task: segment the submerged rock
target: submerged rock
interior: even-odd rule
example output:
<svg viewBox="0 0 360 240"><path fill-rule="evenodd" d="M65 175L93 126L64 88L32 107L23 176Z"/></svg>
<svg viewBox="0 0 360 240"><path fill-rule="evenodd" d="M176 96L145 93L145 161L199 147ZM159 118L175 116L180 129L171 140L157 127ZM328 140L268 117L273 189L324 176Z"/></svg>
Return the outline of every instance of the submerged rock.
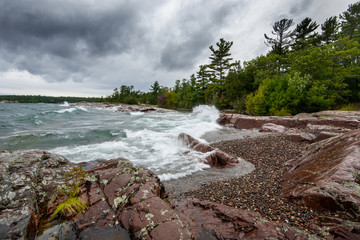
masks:
<svg viewBox="0 0 360 240"><path fill-rule="evenodd" d="M355 130L342 135L321 141L312 145L304 152L300 158L291 160L287 162L289 169L284 175L283 189L282 190L284 196L293 199L297 199L302 201L310 207L318 209L324 208L334 211L345 211L356 219L360 218L360 130Z"/></svg>

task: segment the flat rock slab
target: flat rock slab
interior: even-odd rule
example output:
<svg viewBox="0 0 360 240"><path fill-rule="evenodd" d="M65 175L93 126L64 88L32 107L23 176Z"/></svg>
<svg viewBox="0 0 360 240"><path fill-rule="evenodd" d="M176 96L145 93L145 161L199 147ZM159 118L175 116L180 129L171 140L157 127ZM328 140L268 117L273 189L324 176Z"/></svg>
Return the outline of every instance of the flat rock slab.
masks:
<svg viewBox="0 0 360 240"><path fill-rule="evenodd" d="M218 121L221 124L229 127L233 127L239 129L259 129L265 124L269 124L269 123L282 126L287 128L291 128L304 129L310 126L313 128L323 128L326 126L327 129L333 129L333 128L345 130L352 130L360 128L360 115L352 115L349 117L346 115L332 115L328 116L313 114L298 115L293 117L261 116L251 116L239 114L221 114L221 115Z"/></svg>
<svg viewBox="0 0 360 240"><path fill-rule="evenodd" d="M279 239L283 240L294 239L300 240L305 239L315 239L317 238L297 229L293 228L286 224L272 222L262 218L260 214L250 211L237 209L208 201L203 201L188 198L173 203L174 209L179 212L179 216L184 219L184 222L189 222L188 229L190 229L195 239L275 239Z"/></svg>
<svg viewBox="0 0 360 240"><path fill-rule="evenodd" d="M300 158L291 160L286 163L290 168L284 175L283 189L282 190L284 196L293 199L300 199L307 205L313 208L319 209L323 208L335 211L346 211L355 218L359 219L360 215L360 130L355 130L339 136L324 140L320 142L313 144L304 152Z"/></svg>

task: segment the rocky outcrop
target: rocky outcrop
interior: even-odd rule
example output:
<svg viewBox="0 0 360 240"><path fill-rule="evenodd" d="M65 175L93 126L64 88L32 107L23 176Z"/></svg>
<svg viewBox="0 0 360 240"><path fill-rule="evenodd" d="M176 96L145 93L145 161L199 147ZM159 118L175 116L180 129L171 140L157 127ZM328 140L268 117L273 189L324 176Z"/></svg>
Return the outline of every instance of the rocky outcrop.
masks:
<svg viewBox="0 0 360 240"><path fill-rule="evenodd" d="M115 159L104 162L88 171L86 178L81 179L79 197L80 201L87 205L87 209L83 212L74 216L68 216L67 222L52 226L52 231L46 231L42 225L46 219L52 221L51 215L61 200L56 193L60 186L70 184L65 182L65 176L76 167L62 156L41 151L36 151L23 153L6 151L0 153L0 166L1 176L0 189L1 193L0 239L34 239L39 230L50 235L42 236L37 236L37 239L47 239L51 237L67 239L97 239L97 235L109 239L116 239L120 236L124 236L124 239L130 239L129 235L123 226L139 239L155 239L171 228L171 235L168 239L180 239L179 235L184 239L190 239L191 233L186 229L185 225L166 201L164 189L158 177L148 170L136 167L126 159Z"/></svg>
<svg viewBox="0 0 360 240"><path fill-rule="evenodd" d="M191 233L185 228L185 224L179 219L173 210L166 201L166 197L163 186L157 176L148 170L135 166L127 160L123 159L114 159L102 163L98 166L88 171L89 176L87 185L88 193L89 208L86 212L75 217L73 220L82 234L88 234L94 229L111 229L115 226L120 224L132 233L136 238L143 239L158 239L159 234L165 234L161 229L167 230L171 229L172 233L167 239L179 239L179 235L186 239L190 239Z"/></svg>
<svg viewBox="0 0 360 240"><path fill-rule="evenodd" d="M266 117L257 117L238 114L222 114L218 121L222 125L239 129L259 129L259 132L284 134L294 141L304 141L312 143L326 139L342 133L360 128L360 113L356 112L336 111L328 111L311 114L299 114L293 117L278 117L274 116Z"/></svg>
<svg viewBox="0 0 360 240"><path fill-rule="evenodd" d="M0 239L32 239L36 236L37 229L41 215L45 213L47 209L53 209L55 203L49 200L56 198L55 193L55 189L59 186L65 183L64 174L70 170L74 165L67 160L62 156L41 151L33 151L24 153L5 151L0 151L0 171L1 175L0 182Z"/></svg>
<svg viewBox="0 0 360 240"><path fill-rule="evenodd" d="M345 134L335 137L310 145L300 158L286 162L290 169L284 175L283 189L282 191L284 196L291 199L301 200L305 204L310 207L318 209L324 208L336 211L345 211L355 218L359 219L360 215L360 130L355 130Z"/></svg>
<svg viewBox="0 0 360 240"><path fill-rule="evenodd" d="M165 109L156 107L157 106L150 106L142 104L138 105L120 104L110 104L100 103L80 102L78 103L71 103L70 106L79 106L92 108L111 109L112 109L117 112L156 112L160 113L171 112L174 110Z"/></svg>
<svg viewBox="0 0 360 240"><path fill-rule="evenodd" d="M207 144L201 142L187 134L183 133L182 133L178 136L179 142L180 140L183 144L196 151L204 153L209 153L205 156L205 160L204 163L208 164L212 167L220 168L224 168L233 167L241 163L238 159L233 157L222 151L218 149L216 149Z"/></svg>
<svg viewBox="0 0 360 240"><path fill-rule="evenodd" d="M167 197L162 184L156 176L149 170L135 166L126 159L114 159L102 162L97 166L87 171L87 176L81 180L78 198L87 205L87 209L74 216L68 216L65 222L53 220L50 216L59 202L55 189L64 184L70 184L65 182L67 173L77 167L61 156L41 151L35 151L23 153L4 151L0 153L1 184L0 239L7 239L120 239L214 239L263 239L267 238L290 239L310 239L309 235L284 224L269 222L262 218L258 213L232 208L222 205L194 199L185 199L179 202L172 202ZM55 222L49 229L44 228L44 223L48 220Z"/></svg>
<svg viewBox="0 0 360 240"><path fill-rule="evenodd" d="M351 117L344 115L339 115L337 116L333 115L313 114L299 115L292 117L278 117L274 116L268 117L259 117L237 114L221 114L221 115L218 121L222 125L239 129L259 129L265 124L271 123L276 125L280 125L287 128L295 128L299 129L312 128L316 128L321 129L321 128L341 130L347 130L356 129L360 128L360 117L357 117L357 115L351 115Z"/></svg>

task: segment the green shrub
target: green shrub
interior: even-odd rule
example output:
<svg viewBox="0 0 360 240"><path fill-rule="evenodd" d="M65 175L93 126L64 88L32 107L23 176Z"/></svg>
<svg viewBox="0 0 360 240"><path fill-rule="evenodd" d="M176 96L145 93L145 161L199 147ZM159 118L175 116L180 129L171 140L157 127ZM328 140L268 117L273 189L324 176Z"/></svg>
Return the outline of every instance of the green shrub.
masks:
<svg viewBox="0 0 360 240"><path fill-rule="evenodd" d="M283 109L279 110L276 110L274 113L275 116L292 116L292 115L288 109L281 108Z"/></svg>
<svg viewBox="0 0 360 240"><path fill-rule="evenodd" d="M357 110L352 104L348 104L348 105L342 107L338 110L345 111L356 111Z"/></svg>
<svg viewBox="0 0 360 240"><path fill-rule="evenodd" d="M85 171L78 167L74 167L70 172L68 172L64 175L66 184L62 185L57 188L55 193L56 197L54 200L59 199L66 199L58 204L56 208L51 217L70 217L81 212L87 208L87 205L81 202L78 197L80 193L80 185L84 180L87 175Z"/></svg>

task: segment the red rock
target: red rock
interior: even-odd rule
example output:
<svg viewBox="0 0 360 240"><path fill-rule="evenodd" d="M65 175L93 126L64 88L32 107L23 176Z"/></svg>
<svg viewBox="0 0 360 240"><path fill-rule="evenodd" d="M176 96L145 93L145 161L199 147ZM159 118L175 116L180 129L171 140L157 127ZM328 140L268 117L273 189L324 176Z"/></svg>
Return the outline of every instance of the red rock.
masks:
<svg viewBox="0 0 360 240"><path fill-rule="evenodd" d="M345 210L355 217L360 217L360 196L359 192L360 184L360 130L356 130L345 134L319 142L310 146L299 159L294 159L286 163L290 168L284 175L283 190L283 195L291 199L300 199L307 205L316 209Z"/></svg>
<svg viewBox="0 0 360 240"><path fill-rule="evenodd" d="M196 239L204 235L206 239L288 239L293 239L291 237L296 236L294 239L310 239L309 234L300 231L282 223L277 223L265 220L257 213L251 211L241 210L207 201L202 201L195 199L185 199L173 203L176 210L180 212L178 214L180 218L188 218L191 222L188 227Z"/></svg>
<svg viewBox="0 0 360 240"><path fill-rule="evenodd" d="M285 127L281 125L277 125L273 123L266 123L262 125L259 131L262 132L271 132L284 133L286 129Z"/></svg>
<svg viewBox="0 0 360 240"><path fill-rule="evenodd" d="M261 128L265 124L270 123L283 126L287 128L292 128L303 129L307 127L329 129L339 129L343 130L352 129L356 129L360 128L360 117L348 117L344 115L340 116L331 116L327 117L319 116L315 114L309 115L298 115L294 117L278 117L274 116L268 117L251 116L238 114L221 114L218 122L222 125L239 129L257 129Z"/></svg>
<svg viewBox="0 0 360 240"><path fill-rule="evenodd" d="M293 128L291 128L285 131L285 135L287 136L293 141L301 142L302 141L313 142L318 138L314 134L306 132L305 131Z"/></svg>
<svg viewBox="0 0 360 240"><path fill-rule="evenodd" d="M186 199L174 205L169 205L163 186L158 177L148 170L134 165L125 159L111 159L89 170L86 183L80 184L81 194L79 198L88 203L88 208L82 213L78 214L68 222L77 232L71 232L73 236L80 236L80 238L98 238L115 239L119 238L130 239L129 233L120 226L124 227L132 234L131 239L192 239L196 238L211 239L291 239L296 231L297 240L307 235L284 224L268 222L255 212L241 210L205 201L191 200ZM0 203L8 207L7 212L2 211L0 217L2 222L15 223L0 226L0 237L7 239L19 237L33 239L40 214L44 214L37 204L40 200L30 191L26 191L28 185L36 184L35 188L47 189L49 196L44 197L44 204L49 204L55 186L54 181L64 182L64 172L69 171L75 166L59 155L54 155L44 152L17 153L7 152L0 152L1 192L5 193L8 189L7 185L11 183L23 190L16 195L4 193ZM29 205L10 204L12 200L23 202ZM23 175L18 173L22 169L27 173ZM34 178L42 182L37 183ZM11 209L13 214L8 214ZM41 166L46 166L43 170Z"/></svg>
<svg viewBox="0 0 360 240"><path fill-rule="evenodd" d="M173 220L166 222L153 229L151 234L154 240L155 239L173 240L184 239L192 239L191 236L192 236L191 232L183 229L184 228L183 223L179 220Z"/></svg>
<svg viewBox="0 0 360 240"><path fill-rule="evenodd" d="M183 133L181 133L178 138L183 144L196 151L198 151L204 153L208 153L208 154L205 158L206 161L203 163L209 164L211 167L222 168L232 167L240 163L241 163L238 159L233 157L226 153L218 149L215 149L207 144L202 143L196 139L187 134Z"/></svg>

